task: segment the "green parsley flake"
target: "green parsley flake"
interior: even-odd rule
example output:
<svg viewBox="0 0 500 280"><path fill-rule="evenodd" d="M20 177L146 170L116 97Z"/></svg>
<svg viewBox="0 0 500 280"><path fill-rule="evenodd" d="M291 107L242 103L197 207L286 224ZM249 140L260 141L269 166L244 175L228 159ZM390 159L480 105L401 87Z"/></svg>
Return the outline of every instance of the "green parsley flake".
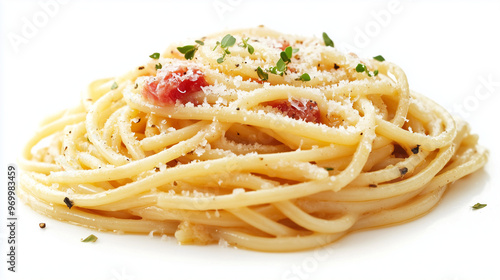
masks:
<svg viewBox="0 0 500 280"><path fill-rule="evenodd" d="M115 82L114 82L111 87L111 90L117 89L118 88L118 84Z"/></svg>
<svg viewBox="0 0 500 280"><path fill-rule="evenodd" d="M230 34L228 34L222 39L220 44L222 48L226 48L230 47L234 45L236 41L235 37L234 37Z"/></svg>
<svg viewBox="0 0 500 280"><path fill-rule="evenodd" d="M323 32L322 35L324 42L325 46L327 46L334 47L334 43L327 34L328 33Z"/></svg>
<svg viewBox="0 0 500 280"><path fill-rule="evenodd" d="M248 40L250 39L249 37L245 39L242 39L242 45L239 45L242 47L248 50L249 54L253 54L254 52L254 47L249 44L248 45Z"/></svg>
<svg viewBox="0 0 500 280"><path fill-rule="evenodd" d="M153 59L159 59L160 55L160 53L156 53L158 52L151 54L149 57Z"/></svg>
<svg viewBox="0 0 500 280"><path fill-rule="evenodd" d="M269 72L273 74L279 74L277 72L277 68L275 65L274 67L270 67L268 71Z"/></svg>
<svg viewBox="0 0 500 280"><path fill-rule="evenodd" d="M228 34L219 42L217 41L215 48L212 50L215 50L219 44L223 50L224 51L223 56L217 59L217 63L221 64L222 63L224 62L226 55L232 53L229 51L229 47L233 47L236 42L236 38L231 35L232 34Z"/></svg>
<svg viewBox="0 0 500 280"><path fill-rule="evenodd" d="M186 46L178 47L177 46L178 51L182 53L183 54L185 54L190 51L194 49L195 49L195 45L184 45Z"/></svg>
<svg viewBox="0 0 500 280"><path fill-rule="evenodd" d="M381 62L385 61L385 58L383 56L379 55L372 58L374 59Z"/></svg>
<svg viewBox="0 0 500 280"><path fill-rule="evenodd" d="M280 53L280 58L276 64L276 66L269 69L269 72L283 76L287 70L287 66L290 62L291 64L291 59L293 54L293 50L290 46Z"/></svg>
<svg viewBox="0 0 500 280"><path fill-rule="evenodd" d="M194 57L195 53L197 49L195 49L197 48L193 49L187 52L186 53L184 57L188 60L192 60Z"/></svg>
<svg viewBox="0 0 500 280"><path fill-rule="evenodd" d="M257 71L257 74L259 78L263 81L267 81L268 79L268 74L264 72L260 66L259 66L256 71Z"/></svg>
<svg viewBox="0 0 500 280"><path fill-rule="evenodd" d="M81 242L86 242L86 243L90 242L94 242L97 241L98 238L94 235L92 234L90 235L84 239L81 240Z"/></svg>
<svg viewBox="0 0 500 280"><path fill-rule="evenodd" d="M248 44L247 48L249 53L252 54L254 53L254 47Z"/></svg>
<svg viewBox="0 0 500 280"><path fill-rule="evenodd" d="M301 75L298 79L298 80L303 81L310 81L311 79L308 73L305 73Z"/></svg>
<svg viewBox="0 0 500 280"><path fill-rule="evenodd" d="M277 64L281 61L281 62L285 63L289 63L291 61L290 59L284 51L280 53L280 59Z"/></svg>
<svg viewBox="0 0 500 280"><path fill-rule="evenodd" d="M177 49L180 53L184 54L185 59L190 60L192 60L194 57L196 51L198 50L199 46L203 46L204 44L204 42L200 40L196 40L194 41L198 44L196 45L187 45L179 47L177 47Z"/></svg>
<svg viewBox="0 0 500 280"><path fill-rule="evenodd" d="M218 42L217 40L215 47L211 50L214 51L215 51L220 44L219 40Z"/></svg>
<svg viewBox="0 0 500 280"><path fill-rule="evenodd" d="M293 56L293 51L292 47L288 46L284 51L280 53L280 57L282 58L284 62L290 63L291 62L292 54Z"/></svg>
<svg viewBox="0 0 500 280"><path fill-rule="evenodd" d="M286 64L284 60L280 58L277 63L276 66L277 71L281 72L281 76L282 74L286 69L287 68Z"/></svg>
<svg viewBox="0 0 500 280"><path fill-rule="evenodd" d="M356 71L359 73L365 72L366 68L366 66L362 64L359 63L356 67Z"/></svg>
<svg viewBox="0 0 500 280"><path fill-rule="evenodd" d="M359 63L356 67L356 71L359 73L366 72L366 73L369 77L376 76L379 74L378 68L376 71L375 69L372 76L372 74L364 64Z"/></svg>
<svg viewBox="0 0 500 280"><path fill-rule="evenodd" d="M475 210L483 208L487 206L487 204L476 203L476 204L471 207Z"/></svg>
<svg viewBox="0 0 500 280"><path fill-rule="evenodd" d="M180 53L184 54L185 59L189 60L193 59L195 53L198 47L194 45L185 45L187 46L177 47Z"/></svg>
<svg viewBox="0 0 500 280"><path fill-rule="evenodd" d="M162 69L162 65L163 64L159 63L155 65L156 70Z"/></svg>

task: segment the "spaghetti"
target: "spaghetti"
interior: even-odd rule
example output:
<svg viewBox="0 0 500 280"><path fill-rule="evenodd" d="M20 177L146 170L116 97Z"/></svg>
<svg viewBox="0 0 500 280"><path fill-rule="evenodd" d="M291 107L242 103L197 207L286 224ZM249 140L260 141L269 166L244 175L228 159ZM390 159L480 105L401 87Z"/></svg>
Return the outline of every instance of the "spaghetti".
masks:
<svg viewBox="0 0 500 280"><path fill-rule="evenodd" d="M330 40L286 35L261 27L211 35L184 46L175 44L160 55L154 54L149 62L119 77L98 80L90 84L79 105L47 119L26 146L20 164L23 169L20 184L23 200L37 211L57 219L100 230L174 235L181 244L208 244L222 241L238 247L263 251L291 251L308 249L328 244L352 231L404 222L423 215L438 203L448 184L481 168L487 160L487 152L477 145L477 136L473 135L465 122L455 119L441 107L424 96L410 91L405 74L399 67L378 57L369 60L340 52Z"/></svg>

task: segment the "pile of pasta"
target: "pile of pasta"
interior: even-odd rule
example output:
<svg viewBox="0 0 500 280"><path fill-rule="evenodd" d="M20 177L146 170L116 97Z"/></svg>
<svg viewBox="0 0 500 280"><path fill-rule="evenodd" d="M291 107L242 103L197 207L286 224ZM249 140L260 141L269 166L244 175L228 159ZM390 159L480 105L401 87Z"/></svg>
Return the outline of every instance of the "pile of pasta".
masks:
<svg viewBox="0 0 500 280"><path fill-rule="evenodd" d="M182 244L224 244L258 251L292 251L310 249L328 244L353 231L405 222L423 215L438 203L450 183L481 168L487 162L487 151L477 145L478 138L464 121L454 119L446 110L423 95L410 91L405 73L396 65L382 59L363 58L337 50L326 34L326 39L282 34L262 27L219 33L173 45L160 55L154 55L144 64L121 76L93 81L83 95L79 105L48 118L27 144L21 160L20 197L35 210L53 218L99 230L174 236Z"/></svg>

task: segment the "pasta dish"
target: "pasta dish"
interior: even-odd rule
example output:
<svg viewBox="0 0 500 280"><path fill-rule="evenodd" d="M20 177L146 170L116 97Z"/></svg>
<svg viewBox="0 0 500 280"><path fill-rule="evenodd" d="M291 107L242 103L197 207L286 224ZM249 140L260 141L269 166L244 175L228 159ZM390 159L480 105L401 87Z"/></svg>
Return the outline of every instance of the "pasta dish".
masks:
<svg viewBox="0 0 500 280"><path fill-rule="evenodd" d="M38 212L56 219L96 229L118 232L174 236L182 244L207 244L218 243L259 251L294 251L314 248L328 244L353 231L405 222L423 215L439 202L449 184L481 168L487 161L487 151L479 146L467 123L452 117L447 111L424 95L411 91L403 69L379 56L368 58L341 52L326 33L318 37L306 37L284 34L262 27L223 32L173 45L161 53L152 53L147 62L120 76L93 81L83 93L80 104L46 119L25 147L21 161L20 195L26 203Z"/></svg>

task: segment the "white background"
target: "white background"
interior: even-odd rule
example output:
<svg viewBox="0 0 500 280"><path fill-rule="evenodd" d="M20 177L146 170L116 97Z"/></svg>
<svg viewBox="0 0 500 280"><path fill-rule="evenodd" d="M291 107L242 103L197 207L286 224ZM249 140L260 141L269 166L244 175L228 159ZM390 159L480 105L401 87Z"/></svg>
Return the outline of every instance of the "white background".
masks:
<svg viewBox="0 0 500 280"><path fill-rule="evenodd" d="M499 227L500 207L499 145L500 66L499 19L500 5L498 1L395 1L392 6L389 1L271 1L227 0L189 1L72 1L2 1L0 7L0 62L1 166L0 279L267 279L500 279L499 263L500 255ZM165 241L155 237L103 233L59 222L39 215L18 201L17 272L7 271L6 182L7 164L16 162L23 144L32 134L43 117L78 103L80 92L91 80L121 74L146 61L152 52L161 52L168 44L187 38L197 39L212 32L239 27L254 27L260 24L287 33L320 36L325 30L339 47L353 50L362 56L371 57L379 54L401 66L406 72L411 88L427 95L471 123L474 132L480 134L480 142L490 150L490 160L484 169L452 185L440 204L425 217L404 225L355 233L323 249L293 253L262 253L215 246L178 246L173 239ZM80 239L92 233L100 238L95 244L80 243ZM488 207L475 211L470 209L475 202L487 203ZM39 229L38 222L47 222L47 229Z"/></svg>

